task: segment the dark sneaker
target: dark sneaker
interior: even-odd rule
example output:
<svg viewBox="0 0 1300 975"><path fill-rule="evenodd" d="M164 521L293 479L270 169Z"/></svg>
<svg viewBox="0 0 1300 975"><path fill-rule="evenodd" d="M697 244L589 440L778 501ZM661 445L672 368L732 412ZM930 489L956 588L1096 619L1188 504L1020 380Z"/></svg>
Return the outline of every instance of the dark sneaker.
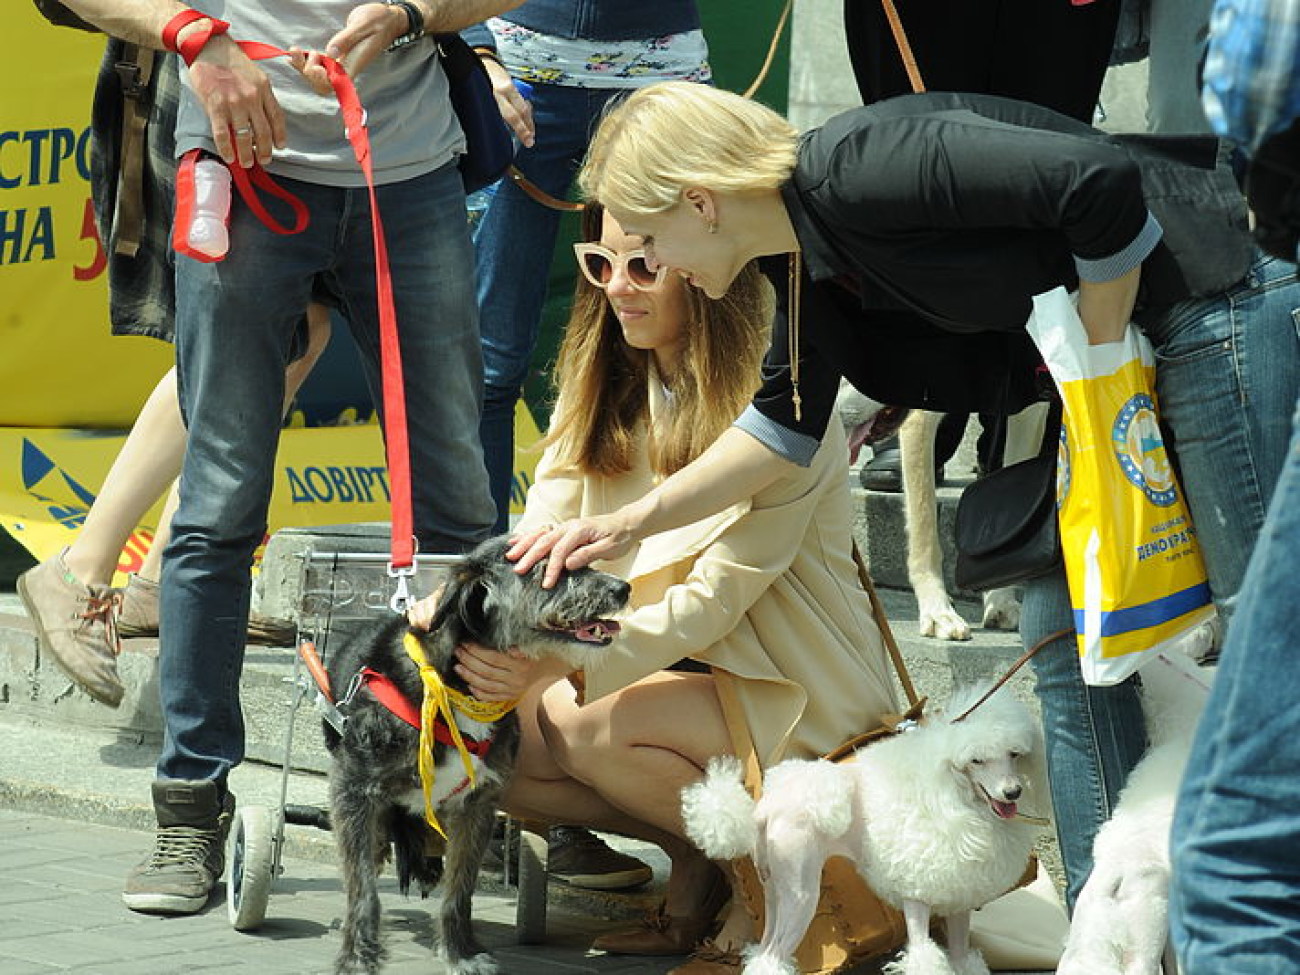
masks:
<svg viewBox="0 0 1300 975"><path fill-rule="evenodd" d="M548 833L548 876L577 887L596 890L621 890L638 886L652 879L653 871L648 865L636 858L613 849L597 836L585 829L572 826L553 826Z"/></svg>
<svg viewBox="0 0 1300 975"><path fill-rule="evenodd" d="M902 492L902 474L901 455L897 438L890 438L876 445L872 457L861 469L859 475L861 486L869 490L893 493Z"/></svg>
<svg viewBox="0 0 1300 975"><path fill-rule="evenodd" d="M102 585L85 585L67 568L62 552L19 575L16 588L36 629L42 653L51 658L68 677L94 699L111 707L118 707L125 689L118 674L117 658L121 650L116 627L116 612L122 596L118 590Z"/></svg>
<svg viewBox="0 0 1300 975"><path fill-rule="evenodd" d="M158 825L152 854L129 872L123 892L123 902L133 910L146 913L175 914L193 914L204 906L223 871L225 844L233 816L235 801L229 791L220 799L218 785L211 781L156 780L151 787Z"/></svg>
<svg viewBox="0 0 1300 975"><path fill-rule="evenodd" d="M123 593L118 619L118 633L122 638L156 637L159 632L160 601L158 583L138 575L131 575ZM247 629L247 643L269 646L293 646L296 639L296 626L290 621L269 617L255 612L250 614Z"/></svg>

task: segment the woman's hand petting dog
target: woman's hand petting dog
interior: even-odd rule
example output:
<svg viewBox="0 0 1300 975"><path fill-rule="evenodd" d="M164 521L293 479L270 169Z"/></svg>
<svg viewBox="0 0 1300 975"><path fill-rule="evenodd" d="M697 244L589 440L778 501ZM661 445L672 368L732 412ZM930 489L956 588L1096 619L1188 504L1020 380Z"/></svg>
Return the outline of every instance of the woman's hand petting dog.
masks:
<svg viewBox="0 0 1300 975"><path fill-rule="evenodd" d="M566 677L570 668L564 662L554 658L529 659L513 647L501 652L473 643L464 643L457 646L455 671L467 684L472 695L479 700L489 702L517 701L534 686L543 683L547 686ZM414 628L429 630L445 587L440 587L430 595L411 603L407 609L407 621Z"/></svg>
<svg viewBox="0 0 1300 975"><path fill-rule="evenodd" d="M500 702L517 700L538 684L549 685L565 677L571 668L563 661L553 658L529 659L515 648L500 652L472 643L463 643L456 646L456 673L466 681L473 696L481 701Z"/></svg>

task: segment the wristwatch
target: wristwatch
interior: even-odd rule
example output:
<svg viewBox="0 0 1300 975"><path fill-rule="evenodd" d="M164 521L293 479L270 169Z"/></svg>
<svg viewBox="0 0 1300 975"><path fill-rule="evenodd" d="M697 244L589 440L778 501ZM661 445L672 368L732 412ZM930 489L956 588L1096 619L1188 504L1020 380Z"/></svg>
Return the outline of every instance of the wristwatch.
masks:
<svg viewBox="0 0 1300 975"><path fill-rule="evenodd" d="M382 0L387 5L400 7L406 12L408 20L408 28L407 32L396 38L385 51L389 52L397 50L415 41L424 36L424 18L418 7L410 0Z"/></svg>

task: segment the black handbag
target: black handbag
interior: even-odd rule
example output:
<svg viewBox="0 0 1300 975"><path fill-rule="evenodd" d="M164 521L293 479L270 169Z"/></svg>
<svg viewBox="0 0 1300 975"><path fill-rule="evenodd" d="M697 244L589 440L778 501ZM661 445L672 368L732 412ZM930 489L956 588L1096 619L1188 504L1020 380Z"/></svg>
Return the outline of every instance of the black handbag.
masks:
<svg viewBox="0 0 1300 975"><path fill-rule="evenodd" d="M491 81L479 57L461 36L452 32L433 35L449 85L450 100L465 136L466 150L459 160L459 167L467 195L500 179L513 161L515 148L510 129L501 116L492 88Z"/></svg>
<svg viewBox="0 0 1300 975"><path fill-rule="evenodd" d="M956 552L955 581L960 590L981 591L1017 584L1048 572L1062 561L1056 503L1056 455L1054 451L993 471L965 488L958 503L955 532Z"/></svg>

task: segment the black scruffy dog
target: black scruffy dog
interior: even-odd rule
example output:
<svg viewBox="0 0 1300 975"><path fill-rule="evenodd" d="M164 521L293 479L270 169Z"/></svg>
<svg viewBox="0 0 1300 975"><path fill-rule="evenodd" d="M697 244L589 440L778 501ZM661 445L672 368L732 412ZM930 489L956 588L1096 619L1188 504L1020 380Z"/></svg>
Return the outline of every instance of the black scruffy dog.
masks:
<svg viewBox="0 0 1300 975"><path fill-rule="evenodd" d="M326 723L326 743L333 757L330 775L331 820L341 858L348 904L336 972L377 973L383 959L377 877L391 843L401 890L406 893L413 878L425 893L439 881L425 861L425 799L419 767L421 732L380 702L386 690L395 690L418 711L425 694L422 678L403 641L417 639L427 662L452 692L469 693L453 669L455 646L466 641L500 649L514 646L530 657L558 656L579 670L609 645L619 628L610 618L625 607L631 589L624 580L588 568L566 573L552 590L540 587L545 562L521 577L504 557L509 543L500 537L483 543L450 570L430 632L414 630L399 619L344 643L328 665L331 687L342 690L363 674L359 689L338 706L347 719L341 735ZM491 722L474 712L472 699L454 718L477 774L472 786L444 718L430 736L435 773L431 795L437 818L447 835L442 903L438 919L440 954L452 975L493 975L497 962L476 940L471 929L471 898L505 784L513 769L519 741L518 718L512 711Z"/></svg>

